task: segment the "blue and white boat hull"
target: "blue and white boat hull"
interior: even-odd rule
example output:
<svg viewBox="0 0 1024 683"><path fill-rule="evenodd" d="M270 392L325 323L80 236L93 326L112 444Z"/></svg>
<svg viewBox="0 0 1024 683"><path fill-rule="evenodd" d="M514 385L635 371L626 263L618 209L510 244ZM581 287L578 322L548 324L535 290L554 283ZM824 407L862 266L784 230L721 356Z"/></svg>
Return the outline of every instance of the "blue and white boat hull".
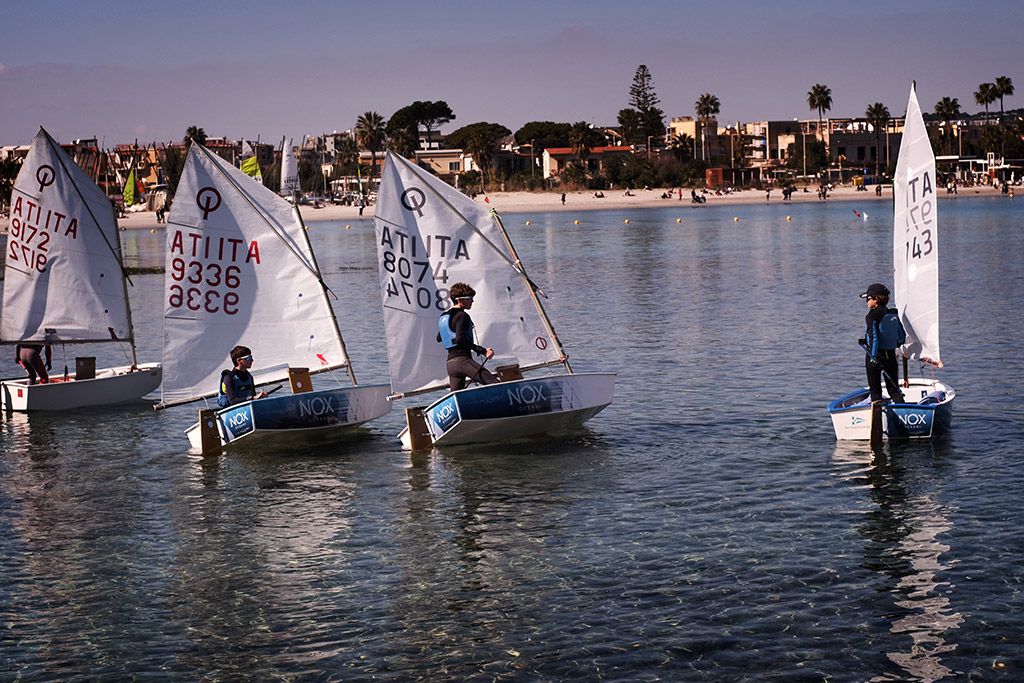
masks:
<svg viewBox="0 0 1024 683"><path fill-rule="evenodd" d="M380 384L319 390L252 400L219 410L214 417L223 445L236 443L244 438L247 443L262 437L286 435L308 436L319 435L331 430L353 427L384 415L391 410L392 404L388 399L391 390L389 385ZM193 449L201 449L201 426L198 422L186 431Z"/></svg>
<svg viewBox="0 0 1024 683"><path fill-rule="evenodd" d="M448 445L509 440L526 436L564 432L577 428L612 402L614 391L615 373L575 373L569 374L525 379L473 387L450 393L423 409L426 425L434 445ZM411 448L411 440L407 428L399 436L405 448Z"/></svg>
<svg viewBox="0 0 1024 683"><path fill-rule="evenodd" d="M950 432L952 419L952 404L956 395L954 390L942 382L923 379L911 379L908 387L902 388L906 400L911 402L899 404L886 403L882 409L883 435L890 439L915 438L930 438ZM863 388L833 401L828 408L838 440L870 440L871 424L871 407L868 388ZM883 390L886 399L888 394Z"/></svg>

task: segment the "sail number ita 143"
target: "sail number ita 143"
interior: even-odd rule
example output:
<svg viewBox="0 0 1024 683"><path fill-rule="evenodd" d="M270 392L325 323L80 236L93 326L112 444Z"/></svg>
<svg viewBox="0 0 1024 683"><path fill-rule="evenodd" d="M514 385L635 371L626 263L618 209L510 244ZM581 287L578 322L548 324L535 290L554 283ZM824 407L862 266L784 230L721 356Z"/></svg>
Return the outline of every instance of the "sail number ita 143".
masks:
<svg viewBox="0 0 1024 683"><path fill-rule="evenodd" d="M934 221L934 185L930 174L926 171L918 176L910 179L907 184L905 198L906 205L904 219L907 234L906 247L906 257L908 261L913 258L924 258L933 252L932 231L930 227Z"/></svg>
<svg viewBox="0 0 1024 683"><path fill-rule="evenodd" d="M405 232L384 227L381 233L381 257L382 271L386 273L384 290L389 304L442 312L450 309L449 290L444 285L449 281L448 266L463 260L468 262L471 258L465 241L448 235L410 235Z"/></svg>

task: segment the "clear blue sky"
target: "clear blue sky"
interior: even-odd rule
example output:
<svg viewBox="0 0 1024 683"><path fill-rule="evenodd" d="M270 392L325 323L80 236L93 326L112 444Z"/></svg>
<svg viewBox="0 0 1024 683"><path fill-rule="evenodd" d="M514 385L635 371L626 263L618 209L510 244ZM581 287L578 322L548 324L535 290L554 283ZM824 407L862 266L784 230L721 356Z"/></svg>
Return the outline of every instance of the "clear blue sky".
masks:
<svg viewBox="0 0 1024 683"><path fill-rule="evenodd" d="M817 82L831 87L834 117L862 116L869 103L883 102L895 117L904 114L911 79L917 79L921 107L928 112L942 96L956 97L966 112L980 111L972 97L979 84L1009 75L1019 92L1005 101L1008 109L1024 106L1024 58L1020 47L1024 2L1017 0L964 1L934 0L754 2L494 0L426 2L383 0L354 2L178 0L171 2L0 0L0 144L26 144L41 124L61 141L96 136L109 147L116 142L181 140L188 125L202 126L208 135L270 140L353 128L357 116L372 109L385 117L416 100L446 100L457 116L443 131L479 121L499 122L514 131L528 121L547 120L615 125L617 112L628 105L628 90L638 64L647 64L666 117L692 115L698 95L709 91L721 100L720 122L816 118L806 105L807 91Z"/></svg>

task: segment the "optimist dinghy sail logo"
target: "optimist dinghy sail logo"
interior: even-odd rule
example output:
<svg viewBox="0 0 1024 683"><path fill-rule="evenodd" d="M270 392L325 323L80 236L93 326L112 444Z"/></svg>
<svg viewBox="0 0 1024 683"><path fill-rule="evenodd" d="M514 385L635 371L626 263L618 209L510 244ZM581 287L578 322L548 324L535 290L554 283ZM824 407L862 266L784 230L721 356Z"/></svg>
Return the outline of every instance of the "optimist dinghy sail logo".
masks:
<svg viewBox="0 0 1024 683"><path fill-rule="evenodd" d="M416 212L418 217L423 217L422 207L425 205L425 193L417 187L413 187L403 192L400 199L403 206L410 211Z"/></svg>
<svg viewBox="0 0 1024 683"><path fill-rule="evenodd" d="M218 209L222 202L221 194L214 187L205 187L196 192L196 204L203 213L203 220L208 219L209 214Z"/></svg>
<svg viewBox="0 0 1024 683"><path fill-rule="evenodd" d="M51 165L42 165L37 169L36 178L40 184L39 188L40 192L46 187L54 183L56 173Z"/></svg>

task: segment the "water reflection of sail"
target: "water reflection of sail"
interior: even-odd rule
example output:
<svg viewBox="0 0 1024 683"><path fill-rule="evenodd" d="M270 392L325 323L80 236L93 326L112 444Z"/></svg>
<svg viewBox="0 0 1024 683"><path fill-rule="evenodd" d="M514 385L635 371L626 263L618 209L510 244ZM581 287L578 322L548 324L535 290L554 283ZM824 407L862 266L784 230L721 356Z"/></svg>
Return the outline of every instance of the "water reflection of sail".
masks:
<svg viewBox="0 0 1024 683"><path fill-rule="evenodd" d="M948 594L953 586L940 575L952 566L941 558L951 547L939 538L952 528L949 509L936 502L929 486L933 481L932 463L941 458L941 444L916 443L873 453L865 444L858 449L844 443L837 447L833 460L850 478L868 483L870 502L874 504L860 530L871 542L865 552L865 567L896 581L889 589L898 612L888 612L891 635L910 637L910 646L898 652L885 652L886 657L901 668L899 680L936 681L956 673L942 663L942 655L956 651L957 645L948 639L964 620L960 613L951 611ZM880 675L871 681L897 680L891 675Z"/></svg>

